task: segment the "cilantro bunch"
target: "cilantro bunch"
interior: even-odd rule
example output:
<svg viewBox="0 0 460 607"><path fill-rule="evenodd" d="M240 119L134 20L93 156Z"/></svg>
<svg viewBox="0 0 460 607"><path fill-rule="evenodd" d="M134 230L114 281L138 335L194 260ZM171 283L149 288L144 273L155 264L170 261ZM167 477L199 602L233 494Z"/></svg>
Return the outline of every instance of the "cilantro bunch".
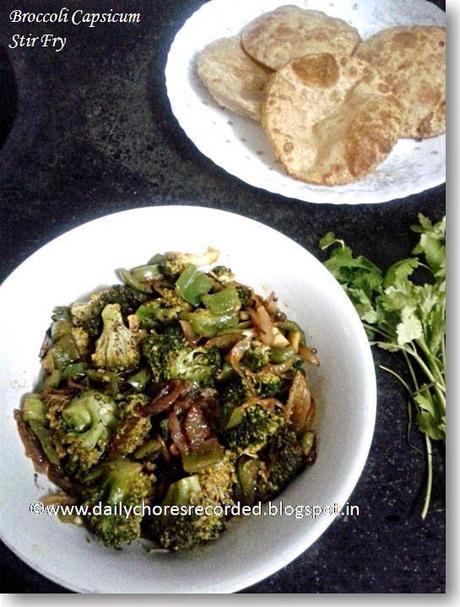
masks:
<svg viewBox="0 0 460 607"><path fill-rule="evenodd" d="M424 434L427 458L427 482L422 517L426 517L430 504L432 484L432 440L445 440L446 418L446 359L445 346L446 290L445 217L435 224L419 213L419 224L410 228L421 235L411 257L397 261L385 272L363 256L354 257L352 250L332 233L326 234L319 243L322 250L335 246L325 264L344 288L358 311L371 343L388 351L401 353L407 363L408 373L407 380L391 369L381 367L399 379L408 391L415 411L415 421L419 430Z"/></svg>

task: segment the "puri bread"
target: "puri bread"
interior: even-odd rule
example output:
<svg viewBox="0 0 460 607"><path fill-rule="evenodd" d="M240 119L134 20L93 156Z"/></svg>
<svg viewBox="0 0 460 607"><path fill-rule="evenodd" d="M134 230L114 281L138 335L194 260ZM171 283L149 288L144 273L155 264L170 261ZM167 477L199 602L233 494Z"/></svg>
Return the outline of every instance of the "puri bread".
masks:
<svg viewBox="0 0 460 607"><path fill-rule="evenodd" d="M311 183L327 185L345 184L366 175L388 156L398 138L400 127L400 106L389 86L380 76L377 71L365 62L350 56L331 55L326 53L307 56L293 60L272 76L267 87L267 94L262 115L262 124L279 160L293 177Z"/></svg>
<svg viewBox="0 0 460 607"><path fill-rule="evenodd" d="M343 20L330 17L323 12L311 10L305 10L295 6L283 6L273 11L262 14L243 29L241 41L244 49L253 59L270 68L276 70L283 66L292 59L306 55L327 52L334 54L351 54L360 40L359 32Z"/></svg>
<svg viewBox="0 0 460 607"><path fill-rule="evenodd" d="M211 94L220 105L240 115L259 121L265 88L270 71L254 62L242 49L239 36L217 40L205 47L198 56L197 65L198 75Z"/></svg>
<svg viewBox="0 0 460 607"><path fill-rule="evenodd" d="M356 57L367 61L373 65L392 86L403 107L403 115L401 133L401 137L427 138L445 132L445 82L446 78L445 55L446 37L444 28L427 26L417 26L415 27L397 27L384 30L358 45L355 53Z"/></svg>

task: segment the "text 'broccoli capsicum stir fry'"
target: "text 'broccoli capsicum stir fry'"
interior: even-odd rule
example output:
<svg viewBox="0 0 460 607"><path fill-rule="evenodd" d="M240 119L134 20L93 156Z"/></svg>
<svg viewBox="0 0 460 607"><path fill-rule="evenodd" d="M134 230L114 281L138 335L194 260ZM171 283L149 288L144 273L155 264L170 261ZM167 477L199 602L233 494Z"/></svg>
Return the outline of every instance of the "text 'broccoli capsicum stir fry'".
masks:
<svg viewBox="0 0 460 607"><path fill-rule="evenodd" d="M94 505L221 505L237 503L251 505L277 496L317 456L314 423L315 406L305 375L304 366L320 364L299 326L278 309L274 294L264 300L250 288L237 282L229 268L216 266L205 274L198 267L215 263L219 252L210 249L203 255L169 253L153 257L147 265L117 272L124 284L101 289L87 300L56 308L41 351L43 377L35 393L27 395L16 415L20 434L37 470L45 473L64 492L54 497L60 503L87 505L90 513L80 521L106 544L116 547L142 536L154 540L159 547L179 551L219 537L226 527L226 515L188 513L184 515L92 514Z"/></svg>

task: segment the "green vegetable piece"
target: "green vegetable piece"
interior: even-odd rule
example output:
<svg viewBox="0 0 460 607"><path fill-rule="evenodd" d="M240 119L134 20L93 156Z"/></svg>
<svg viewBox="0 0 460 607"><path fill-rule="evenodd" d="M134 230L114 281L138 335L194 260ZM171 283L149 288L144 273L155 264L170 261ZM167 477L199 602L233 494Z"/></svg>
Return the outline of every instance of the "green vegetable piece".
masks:
<svg viewBox="0 0 460 607"><path fill-rule="evenodd" d="M125 326L119 304L107 304L102 311L103 329L102 333L96 343L96 347L92 359L96 366L111 371L122 371L132 369L137 366L139 362L140 354L137 343L137 336L136 331Z"/></svg>
<svg viewBox="0 0 460 607"><path fill-rule="evenodd" d="M215 464L222 460L224 455L223 449L220 445L216 445L215 448L209 450L202 453L184 453L182 456L182 462L184 470L189 473L197 472L202 469Z"/></svg>
<svg viewBox="0 0 460 607"><path fill-rule="evenodd" d="M60 372L56 369L54 370L53 370L49 376L47 376L44 382L44 388L57 388L59 385L61 380L61 376Z"/></svg>
<svg viewBox="0 0 460 607"><path fill-rule="evenodd" d="M139 320L141 324L142 328L155 328L158 324L157 313L157 309L151 305L142 304L142 305L138 307L136 311L136 315Z"/></svg>
<svg viewBox="0 0 460 607"><path fill-rule="evenodd" d="M193 502L193 497L201 493L201 487L198 474L186 477L175 482L170 485L163 501L163 505L187 505Z"/></svg>
<svg viewBox="0 0 460 607"><path fill-rule="evenodd" d="M158 264L148 264L131 269L130 273L133 279L141 283L148 283L154 280L158 280L163 276L159 268Z"/></svg>
<svg viewBox="0 0 460 607"><path fill-rule="evenodd" d="M305 346L306 342L305 334L301 327L296 322L289 320L285 320L277 324L278 328L282 331L286 333L300 333L300 343Z"/></svg>
<svg viewBox="0 0 460 607"><path fill-rule="evenodd" d="M144 391L147 385L151 378L150 372L145 367L138 372L132 376L126 382L131 385L135 390L140 392Z"/></svg>
<svg viewBox="0 0 460 607"><path fill-rule="evenodd" d="M107 429L113 426L118 422L116 406L110 398L104 394L93 390L88 390L75 397L68 406L63 409L62 413L62 417L64 421L70 429L70 431L79 435L79 443L82 448L87 451L94 449L102 437L107 437Z"/></svg>
<svg viewBox="0 0 460 607"><path fill-rule="evenodd" d="M84 401L76 400L63 410L62 416L66 424L74 430L79 433L84 431L91 426L94 417Z"/></svg>
<svg viewBox="0 0 460 607"><path fill-rule="evenodd" d="M183 314L185 320L189 321L193 331L200 336L208 337L212 337L219 333L221 330L234 328L238 326L238 318L237 314L233 314L220 316L215 316L208 310L200 309L192 313L187 313Z"/></svg>
<svg viewBox="0 0 460 607"><path fill-rule="evenodd" d="M142 281L135 278L129 270L121 268L116 271L117 275L124 284L142 293L148 294L152 293L152 289L150 285L142 282Z"/></svg>
<svg viewBox="0 0 460 607"><path fill-rule="evenodd" d="M254 503L256 494L257 480L259 468L259 463L258 459L241 457L238 463L237 474L239 483L244 497L247 504L251 505Z"/></svg>
<svg viewBox="0 0 460 607"><path fill-rule="evenodd" d="M84 375L88 365L86 362L75 362L77 363L72 363L63 369L61 373L61 379L67 379L75 377L80 375Z"/></svg>
<svg viewBox="0 0 460 607"><path fill-rule="evenodd" d="M184 300L197 307L200 304L202 296L208 293L211 289L213 285L213 280L201 272L192 264L188 264L180 275L176 283L176 288L177 292Z"/></svg>
<svg viewBox="0 0 460 607"><path fill-rule="evenodd" d="M60 319L52 323L51 330L51 337L53 342L57 342L60 338L70 333L73 327L72 322L69 320Z"/></svg>
<svg viewBox="0 0 460 607"><path fill-rule="evenodd" d="M243 420L245 415L245 409L242 407L235 407L237 408L233 409L226 425L226 429L227 429L233 428L240 424Z"/></svg>
<svg viewBox="0 0 460 607"><path fill-rule="evenodd" d="M79 351L74 339L70 333L68 333L59 338L59 339L54 345L52 349L53 361L55 368L61 371L70 364L78 360L80 356Z"/></svg>
<svg viewBox="0 0 460 607"><path fill-rule="evenodd" d="M284 347L286 348L278 347L272 347L270 351L270 358L273 362L277 364L285 362L290 359L296 355L294 350L290 347Z"/></svg>
<svg viewBox="0 0 460 607"><path fill-rule="evenodd" d="M239 311L241 307L241 302L235 287L228 287L214 294L202 296L202 300L207 309L215 316L225 316L232 315Z"/></svg>
<svg viewBox="0 0 460 607"><path fill-rule="evenodd" d="M33 421L39 423L43 425L47 425L47 419L46 415L47 407L39 397L38 395L34 394L29 394L24 398L23 405L23 420L29 423Z"/></svg>
<svg viewBox="0 0 460 607"><path fill-rule="evenodd" d="M107 392L114 396L118 395L120 392L120 379L115 372L106 371L102 370L88 369L86 372L86 376L92 381L96 382L100 382L108 384Z"/></svg>
<svg viewBox="0 0 460 607"><path fill-rule="evenodd" d="M163 254L156 254L151 258L149 259L148 264L151 265L157 265L164 261L166 258L167 257Z"/></svg>
<svg viewBox="0 0 460 607"><path fill-rule="evenodd" d="M315 437L315 432L313 431L308 431L301 437L300 442L304 455L307 457L314 445Z"/></svg>
<svg viewBox="0 0 460 607"><path fill-rule="evenodd" d="M152 455L159 452L163 447L164 443L158 438L154 438L148 440L134 451L134 457L137 459L142 459Z"/></svg>
<svg viewBox="0 0 460 607"><path fill-rule="evenodd" d="M70 308L67 306L58 306L53 309L52 318L53 321L58 321L62 320L67 321L71 321L71 315Z"/></svg>
<svg viewBox="0 0 460 607"><path fill-rule="evenodd" d="M28 422L32 431L37 438L47 459L53 464L59 464L59 457L53 444L49 430L43 425L41 421L32 420Z"/></svg>

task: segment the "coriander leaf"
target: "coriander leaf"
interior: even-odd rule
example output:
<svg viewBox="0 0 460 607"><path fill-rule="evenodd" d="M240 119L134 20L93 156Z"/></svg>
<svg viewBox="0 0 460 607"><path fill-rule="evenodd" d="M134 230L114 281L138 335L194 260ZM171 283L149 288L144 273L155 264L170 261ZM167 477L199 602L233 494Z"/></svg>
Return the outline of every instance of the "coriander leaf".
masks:
<svg viewBox="0 0 460 607"><path fill-rule="evenodd" d="M416 421L418 428L430 438L434 440L442 440L444 437L444 433L438 423L431 414L426 411L421 411L417 414Z"/></svg>
<svg viewBox="0 0 460 607"><path fill-rule="evenodd" d="M321 250L325 250L330 246L333 244L340 244L344 247L344 241L336 238L334 233L333 232L329 232L323 236L319 242L319 246Z"/></svg>
<svg viewBox="0 0 460 607"><path fill-rule="evenodd" d="M397 340L399 345L403 345L423 336L423 328L419 318L416 316L414 308L408 306L402 310L401 317L401 321L397 326L396 330L397 334Z"/></svg>
<svg viewBox="0 0 460 607"><path fill-rule="evenodd" d="M408 258L396 262L389 268L385 276L384 281L384 287L388 287L394 283L403 281L408 278L419 265L420 265L418 260L414 258Z"/></svg>

